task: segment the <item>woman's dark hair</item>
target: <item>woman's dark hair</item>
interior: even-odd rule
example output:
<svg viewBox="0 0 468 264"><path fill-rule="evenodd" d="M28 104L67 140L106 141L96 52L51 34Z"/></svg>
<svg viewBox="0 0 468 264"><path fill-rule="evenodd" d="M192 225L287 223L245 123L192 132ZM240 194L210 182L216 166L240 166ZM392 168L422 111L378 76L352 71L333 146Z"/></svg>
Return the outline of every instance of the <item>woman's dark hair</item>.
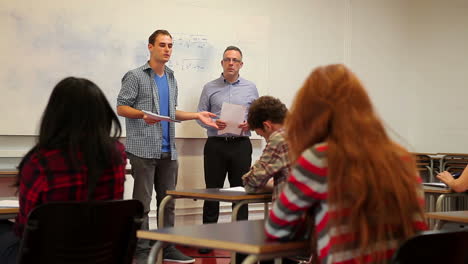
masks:
<svg viewBox="0 0 468 264"><path fill-rule="evenodd" d="M16 186L19 186L22 168L30 156L43 150L62 150L72 169L78 169L83 165L88 169L88 198L91 198L93 192L97 182L104 169L119 162L122 158L115 143L121 134L121 126L117 117L100 88L92 82L84 78L68 77L59 82L53 90L41 120L38 142L28 153L20 163ZM78 158L81 153L82 159Z"/></svg>

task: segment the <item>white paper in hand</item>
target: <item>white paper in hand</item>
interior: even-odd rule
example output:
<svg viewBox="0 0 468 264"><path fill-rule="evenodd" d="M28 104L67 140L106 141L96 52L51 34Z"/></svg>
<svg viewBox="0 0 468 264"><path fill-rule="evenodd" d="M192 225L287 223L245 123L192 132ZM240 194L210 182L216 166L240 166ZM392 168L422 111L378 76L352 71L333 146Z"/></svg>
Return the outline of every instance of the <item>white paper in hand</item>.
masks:
<svg viewBox="0 0 468 264"><path fill-rule="evenodd" d="M226 122L226 128L218 131L218 135L229 133L237 135L241 135L242 128L239 128L239 125L245 121L245 117L246 107L242 105L231 104L224 102L222 106L220 117L222 121Z"/></svg>
<svg viewBox="0 0 468 264"><path fill-rule="evenodd" d="M175 122L180 122L181 121L173 119L167 116L164 116L153 113L148 111L142 110L142 112L146 114L149 117L155 120L162 121Z"/></svg>

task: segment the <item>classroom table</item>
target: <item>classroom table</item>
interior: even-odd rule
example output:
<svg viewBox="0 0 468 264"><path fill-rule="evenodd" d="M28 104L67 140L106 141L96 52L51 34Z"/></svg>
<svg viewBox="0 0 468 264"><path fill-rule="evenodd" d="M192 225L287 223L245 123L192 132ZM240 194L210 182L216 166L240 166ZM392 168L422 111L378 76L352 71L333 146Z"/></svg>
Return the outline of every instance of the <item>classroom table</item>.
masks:
<svg viewBox="0 0 468 264"><path fill-rule="evenodd" d="M231 221L236 221L239 209L244 205L250 203L264 203L264 214L266 219L268 212L268 204L272 199L272 193L249 194L244 191L235 191L230 188L209 188L205 189L176 190L170 190L166 192L166 197L161 202L158 211L159 212L158 227L164 227L164 210L168 202L174 199L179 199L186 198L184 199L204 200L236 203L232 211ZM235 260L235 254L234 251L231 255L231 260Z"/></svg>
<svg viewBox="0 0 468 264"><path fill-rule="evenodd" d="M0 219L4 220L5 219L11 219L15 218L19 211L19 208L17 207L0 207Z"/></svg>
<svg viewBox="0 0 468 264"><path fill-rule="evenodd" d="M206 189L177 190L170 190L166 192L166 197L161 202L159 208L159 212L158 227L164 227L164 209L170 200L183 198L187 199L216 201L223 202L229 202L236 203L232 211L232 221L236 221L238 212L241 206L250 203L264 203L265 218L268 213L268 203L271 202L272 197L271 193L252 194L248 194L244 191L235 191L229 190L230 188L225 189L221 188L208 188Z"/></svg>
<svg viewBox="0 0 468 264"><path fill-rule="evenodd" d="M448 212L429 212L425 214L427 218L436 220L437 221L435 227L435 229L441 229L444 224L448 222L452 222L459 223L468 224L468 211L450 211Z"/></svg>
<svg viewBox="0 0 468 264"><path fill-rule="evenodd" d="M0 169L0 177L16 177L16 176L18 172L16 169Z"/></svg>
<svg viewBox="0 0 468 264"><path fill-rule="evenodd" d="M14 187L13 186L16 180L16 176L18 171L14 169L0 169L0 197L9 197L14 196L16 192L16 188Z"/></svg>
<svg viewBox="0 0 468 264"><path fill-rule="evenodd" d="M8 219L14 219L19 211L19 207L15 205L16 206L9 206L11 205L6 206L4 205L0 205L0 218L1 220ZM0 200L17 200L17 198L15 197L1 197Z"/></svg>
<svg viewBox="0 0 468 264"><path fill-rule="evenodd" d="M137 231L137 238L146 239L157 241L153 246L148 257L148 263L154 264L157 255L157 263L161 264L162 260L160 252L164 243L172 243L204 248L212 248L233 251L249 255L244 261L245 264L252 264L259 260L301 255L309 255L309 251L310 245L309 240L305 240L289 242L268 241L264 232L264 220L254 220L250 221L239 221L224 223L218 223L190 226L171 227L154 230L141 230ZM232 258L230 263L235 264Z"/></svg>
<svg viewBox="0 0 468 264"><path fill-rule="evenodd" d="M442 211L442 204L445 198L458 197L467 195L467 193L457 193L453 191L450 189L435 187L423 186L424 193L426 197L426 198L429 202L429 205L427 209L426 207L426 211L434 211L438 212ZM434 203L430 202L434 197L437 197L435 204L435 209L434 207Z"/></svg>

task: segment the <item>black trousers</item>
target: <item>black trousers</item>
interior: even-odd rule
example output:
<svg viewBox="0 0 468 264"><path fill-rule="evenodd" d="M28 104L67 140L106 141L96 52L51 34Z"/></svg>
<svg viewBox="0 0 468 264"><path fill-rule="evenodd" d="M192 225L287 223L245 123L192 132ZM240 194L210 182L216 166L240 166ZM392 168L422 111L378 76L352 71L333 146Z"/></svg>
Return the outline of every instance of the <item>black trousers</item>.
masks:
<svg viewBox="0 0 468 264"><path fill-rule="evenodd" d="M231 138L209 137L206 142L204 149L204 167L206 188L222 188L227 174L230 187L243 186L241 177L250 169L252 158L252 146L249 137L235 137ZM213 201L205 201L203 208L203 223L217 223L219 216L219 202ZM248 206L246 205L240 208L237 220L244 220L248 219Z"/></svg>

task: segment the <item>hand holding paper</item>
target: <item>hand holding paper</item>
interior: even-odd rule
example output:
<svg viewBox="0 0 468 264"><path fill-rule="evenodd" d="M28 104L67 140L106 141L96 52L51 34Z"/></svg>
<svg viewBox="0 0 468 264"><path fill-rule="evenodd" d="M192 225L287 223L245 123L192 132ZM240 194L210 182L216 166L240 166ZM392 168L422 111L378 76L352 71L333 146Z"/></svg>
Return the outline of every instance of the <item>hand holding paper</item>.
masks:
<svg viewBox="0 0 468 264"><path fill-rule="evenodd" d="M218 134L222 134L229 133L237 135L241 135L242 130L243 129L239 126L245 122L245 115L246 107L242 105L238 105L227 103L223 103L221 111L220 119L226 124L225 128L218 131Z"/></svg>
<svg viewBox="0 0 468 264"><path fill-rule="evenodd" d="M146 123L151 124L162 121L175 122L181 122L178 120L176 120L169 117L156 114L148 111L142 110L142 112L146 115L142 118L144 119ZM154 122L150 121L153 120Z"/></svg>

